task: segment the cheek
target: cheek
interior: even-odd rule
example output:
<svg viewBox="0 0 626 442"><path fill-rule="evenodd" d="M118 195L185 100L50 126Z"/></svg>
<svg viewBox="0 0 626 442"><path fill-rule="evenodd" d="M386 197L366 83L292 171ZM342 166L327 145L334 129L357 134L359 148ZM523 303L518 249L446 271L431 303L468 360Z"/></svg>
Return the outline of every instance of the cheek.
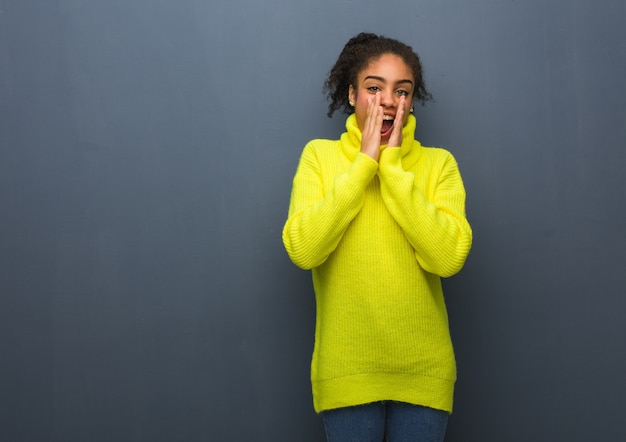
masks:
<svg viewBox="0 0 626 442"><path fill-rule="evenodd" d="M357 124L360 130L363 130L364 125L366 118L366 114L358 110L357 109L355 113L356 115Z"/></svg>
<svg viewBox="0 0 626 442"><path fill-rule="evenodd" d="M355 108L355 112L358 126L362 130L364 126L365 121L367 117L368 104L366 99L364 100L359 99L356 104Z"/></svg>

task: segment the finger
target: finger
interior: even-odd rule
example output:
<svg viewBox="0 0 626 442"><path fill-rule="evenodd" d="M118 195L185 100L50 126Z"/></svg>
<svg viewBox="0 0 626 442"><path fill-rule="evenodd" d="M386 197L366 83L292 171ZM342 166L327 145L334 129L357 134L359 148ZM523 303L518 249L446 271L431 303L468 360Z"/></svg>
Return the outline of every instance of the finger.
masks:
<svg viewBox="0 0 626 442"><path fill-rule="evenodd" d="M382 127L383 115L383 110L380 104L381 97L379 92L377 92L375 97L374 104L374 117L372 130L374 131L373 133L379 135Z"/></svg>
<svg viewBox="0 0 626 442"><path fill-rule="evenodd" d="M388 146L393 147L397 147L401 145L402 141L402 135L403 123L405 111L405 98L403 95L399 100L397 109L394 121L392 132L389 139Z"/></svg>
<svg viewBox="0 0 626 442"><path fill-rule="evenodd" d="M380 96L377 92L374 97L369 100L369 104L367 114L366 122L365 126L368 133L372 133L375 129L378 115L378 110L380 106Z"/></svg>
<svg viewBox="0 0 626 442"><path fill-rule="evenodd" d="M366 118L362 130L361 151L364 153L377 160L379 152L380 140L380 133L382 126L382 121L383 117L382 112L382 108L380 105L380 94L377 94L368 100L368 104Z"/></svg>

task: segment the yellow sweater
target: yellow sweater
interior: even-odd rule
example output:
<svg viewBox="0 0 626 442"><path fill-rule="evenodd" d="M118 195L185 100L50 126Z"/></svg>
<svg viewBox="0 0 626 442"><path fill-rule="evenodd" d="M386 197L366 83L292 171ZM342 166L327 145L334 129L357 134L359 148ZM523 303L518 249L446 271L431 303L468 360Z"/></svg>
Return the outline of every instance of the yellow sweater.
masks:
<svg viewBox="0 0 626 442"><path fill-rule="evenodd" d="M283 230L283 242L292 262L304 269L312 269L317 311L315 341L311 372L314 407L317 412L335 408L386 400L404 401L451 412L456 369L440 278L453 275L462 268L472 243L472 232L465 216L465 191L456 162L450 153L442 149L422 147L414 138L415 118L411 115L403 130L403 146L383 149L378 163L360 152L361 133L352 114L346 121L347 132L338 140L313 140L304 148L294 180L288 217Z"/></svg>

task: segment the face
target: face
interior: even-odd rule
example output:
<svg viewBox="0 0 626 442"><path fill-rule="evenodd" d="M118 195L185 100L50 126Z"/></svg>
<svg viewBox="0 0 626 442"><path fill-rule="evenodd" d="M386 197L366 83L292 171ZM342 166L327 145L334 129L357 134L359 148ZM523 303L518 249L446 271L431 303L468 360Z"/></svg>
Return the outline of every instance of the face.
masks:
<svg viewBox="0 0 626 442"><path fill-rule="evenodd" d="M383 108L385 119L381 133L388 133L380 142L385 145L389 137L389 126L392 125L395 117L401 96L405 96L403 126L407 121L412 105L415 81L411 70L401 57L393 54L385 54L380 57L371 61L357 76L356 86L350 85L349 92L349 98L354 105L358 126L362 130L367 117L368 103L369 99L374 99L376 93L380 92L380 103Z"/></svg>

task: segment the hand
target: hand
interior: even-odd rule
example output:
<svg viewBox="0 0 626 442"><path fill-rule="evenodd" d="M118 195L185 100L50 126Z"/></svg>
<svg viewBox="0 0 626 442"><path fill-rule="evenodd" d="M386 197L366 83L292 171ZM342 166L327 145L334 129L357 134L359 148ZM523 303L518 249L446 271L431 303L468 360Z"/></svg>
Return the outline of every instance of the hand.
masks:
<svg viewBox="0 0 626 442"><path fill-rule="evenodd" d="M405 107L405 102L406 98L403 94L399 100L397 110L395 117L392 131L389 137L388 147L400 147L402 144L402 133L404 117Z"/></svg>
<svg viewBox="0 0 626 442"><path fill-rule="evenodd" d="M383 110L380 104L380 94L378 91L374 97L369 99L366 117L362 131L361 152L369 156L377 162L380 154L381 133L383 118Z"/></svg>

